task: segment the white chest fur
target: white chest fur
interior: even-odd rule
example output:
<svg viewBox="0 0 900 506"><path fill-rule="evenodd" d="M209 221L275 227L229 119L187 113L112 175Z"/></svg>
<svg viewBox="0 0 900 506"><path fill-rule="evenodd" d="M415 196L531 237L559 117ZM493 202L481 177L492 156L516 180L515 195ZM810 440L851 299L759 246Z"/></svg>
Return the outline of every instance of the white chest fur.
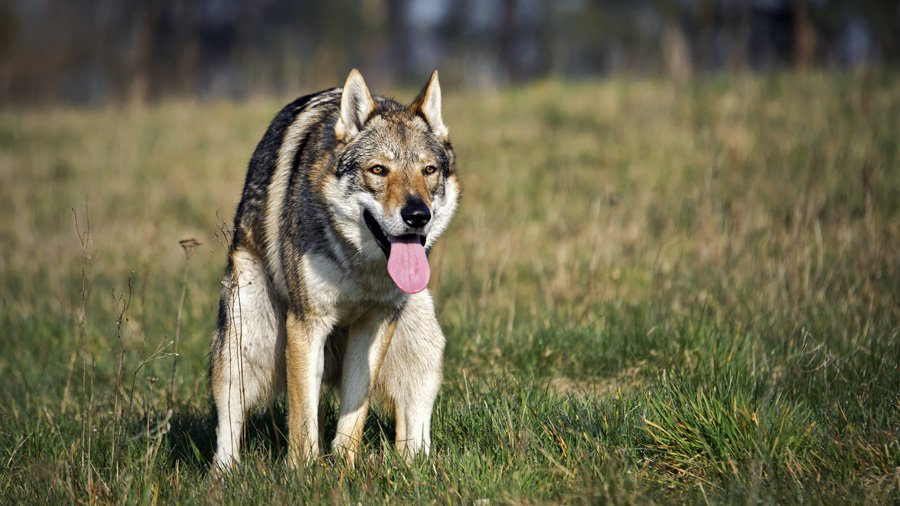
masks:
<svg viewBox="0 0 900 506"><path fill-rule="evenodd" d="M306 254L301 261L305 288L311 305L324 314L333 314L340 322L354 319L363 313L382 308L386 309L399 306L404 300L406 296L390 281L385 266L377 263L360 265L353 270L349 271L324 255L316 254Z"/></svg>

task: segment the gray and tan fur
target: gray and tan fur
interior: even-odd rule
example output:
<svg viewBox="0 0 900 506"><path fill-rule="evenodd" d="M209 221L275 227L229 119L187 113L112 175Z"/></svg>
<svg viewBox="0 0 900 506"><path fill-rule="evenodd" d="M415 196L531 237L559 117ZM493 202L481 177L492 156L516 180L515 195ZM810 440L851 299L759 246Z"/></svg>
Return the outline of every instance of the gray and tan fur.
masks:
<svg viewBox="0 0 900 506"><path fill-rule="evenodd" d="M436 71L410 107L370 94L359 72L353 69L344 86L301 97L278 113L253 154L237 211L220 302L218 324L211 345L211 386L217 414L216 465L225 469L238 462L242 432L248 411L268 405L283 390L287 397L290 463L297 465L317 456L321 450L318 406L323 382L339 386L340 402L337 432L330 449L352 463L357 454L370 398L380 399L395 415L397 452L409 456L430 450L430 418L441 380L444 340L428 289L411 295L400 290L386 271L386 258L395 237L418 238L428 252L449 223L457 205L458 191L454 154L441 115L441 94Z"/></svg>

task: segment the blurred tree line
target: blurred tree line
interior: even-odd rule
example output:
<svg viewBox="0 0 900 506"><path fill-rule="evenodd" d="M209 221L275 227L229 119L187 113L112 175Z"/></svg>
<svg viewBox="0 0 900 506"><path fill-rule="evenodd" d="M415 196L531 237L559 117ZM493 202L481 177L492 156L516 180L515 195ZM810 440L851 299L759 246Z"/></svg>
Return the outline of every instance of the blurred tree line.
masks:
<svg viewBox="0 0 900 506"><path fill-rule="evenodd" d="M764 71L802 67L896 66L900 58L900 3L895 0L259 0L252 2L227 0L0 0L0 103L154 100L164 96L239 97L257 93L290 94L338 84L351 66L358 66L374 83L419 83L433 67L442 69L442 79L455 85L491 86L549 76L577 77L624 73L685 78L693 74L735 70Z"/></svg>

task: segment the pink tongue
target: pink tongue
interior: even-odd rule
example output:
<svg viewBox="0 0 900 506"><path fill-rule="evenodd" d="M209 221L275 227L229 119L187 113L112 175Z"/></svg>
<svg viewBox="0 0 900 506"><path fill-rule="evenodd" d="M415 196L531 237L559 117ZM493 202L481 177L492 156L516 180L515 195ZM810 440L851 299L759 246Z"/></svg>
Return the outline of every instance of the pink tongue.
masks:
<svg viewBox="0 0 900 506"><path fill-rule="evenodd" d="M403 291L410 294L418 293L426 288L430 277L430 270L424 247L420 244L418 236L404 236L400 237L388 237L391 244L390 254L388 260L388 272L395 284Z"/></svg>

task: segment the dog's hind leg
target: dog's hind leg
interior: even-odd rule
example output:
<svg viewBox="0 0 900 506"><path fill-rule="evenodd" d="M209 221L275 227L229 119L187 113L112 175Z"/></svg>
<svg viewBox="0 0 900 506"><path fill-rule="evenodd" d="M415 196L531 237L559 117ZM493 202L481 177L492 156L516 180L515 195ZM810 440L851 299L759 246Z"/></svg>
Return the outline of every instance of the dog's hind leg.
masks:
<svg viewBox="0 0 900 506"><path fill-rule="evenodd" d="M410 297L399 318L396 329L379 374L379 384L394 407L396 434L396 451L408 459L420 452L428 453L431 445L430 430L432 412L442 378L442 363L445 340L435 315L432 299L428 292L424 291Z"/></svg>
<svg viewBox="0 0 900 506"><path fill-rule="evenodd" d="M212 392L217 414L217 449L214 463L220 468L227 468L239 461L240 442L247 411L270 401L277 389L283 384L284 370L284 314L276 300L271 284L260 259L250 252L238 249L234 251L224 280L218 327L211 350L211 374Z"/></svg>

